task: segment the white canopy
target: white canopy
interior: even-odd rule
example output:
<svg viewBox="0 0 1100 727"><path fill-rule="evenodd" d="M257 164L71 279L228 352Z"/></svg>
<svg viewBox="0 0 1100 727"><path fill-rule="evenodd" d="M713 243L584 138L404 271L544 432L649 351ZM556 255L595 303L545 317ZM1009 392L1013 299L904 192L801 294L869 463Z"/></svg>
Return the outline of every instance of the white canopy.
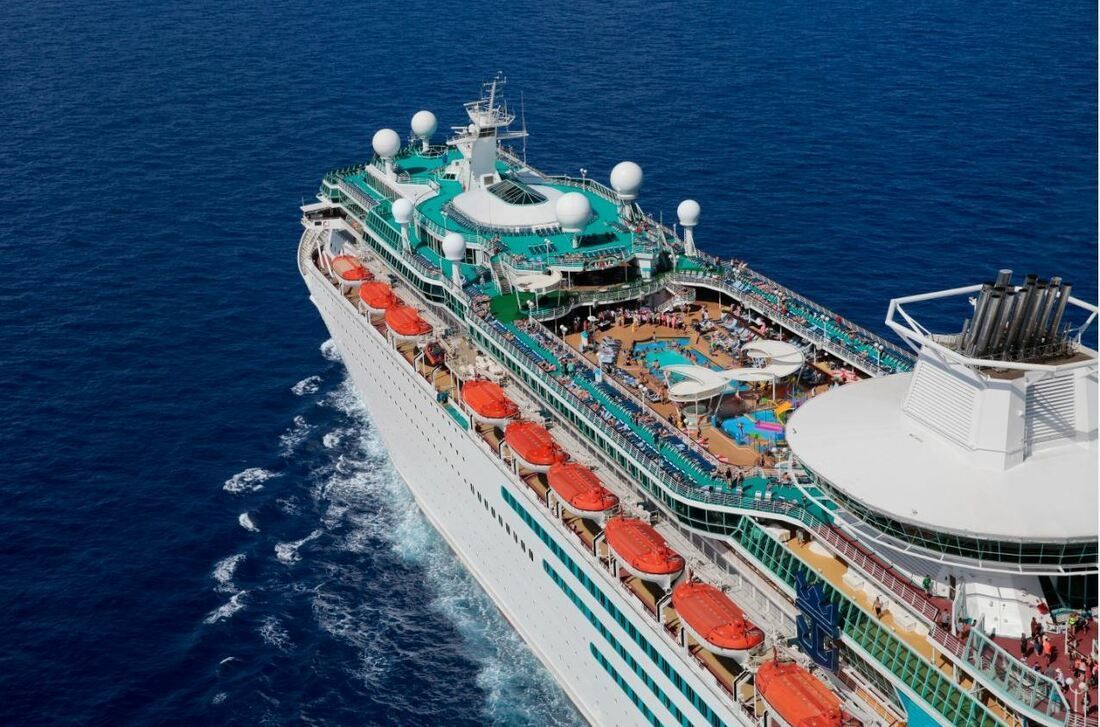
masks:
<svg viewBox="0 0 1100 727"><path fill-rule="evenodd" d="M779 341L761 340L746 345L743 350L751 357L766 361L765 366L753 368L739 368L717 371L705 367L692 365L675 365L663 367L662 371L667 374L675 374L685 379L669 385L669 396L672 401L683 402L697 402L717 396L724 392L732 381L748 382L775 381L795 373L804 363L805 358L801 351L791 344Z"/></svg>
<svg viewBox="0 0 1100 727"><path fill-rule="evenodd" d="M562 275L560 271L555 270L548 274L527 274L519 275L511 279L511 284L517 289L522 292L543 294L555 290L559 287L562 280Z"/></svg>

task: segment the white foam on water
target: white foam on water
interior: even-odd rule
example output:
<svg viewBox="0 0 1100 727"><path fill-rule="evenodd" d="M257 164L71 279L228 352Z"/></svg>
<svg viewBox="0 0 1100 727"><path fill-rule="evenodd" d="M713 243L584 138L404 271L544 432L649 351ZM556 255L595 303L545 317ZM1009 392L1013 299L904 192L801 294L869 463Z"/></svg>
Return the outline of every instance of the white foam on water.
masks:
<svg viewBox="0 0 1100 727"><path fill-rule="evenodd" d="M344 593L330 592L321 588L316 591L311 603L314 618L320 628L333 638L356 647L358 663L352 674L369 689L393 689L387 678L390 667L391 643L384 632L393 622L393 618L387 618L375 605L362 600L350 598Z"/></svg>
<svg viewBox="0 0 1100 727"><path fill-rule="evenodd" d="M244 597L247 595L247 591L241 591L236 593L224 604L213 611L204 619L204 623L210 625L230 618L236 613L245 607Z"/></svg>
<svg viewBox="0 0 1100 727"><path fill-rule="evenodd" d="M264 642L283 652L287 651L294 646L288 632L279 619L273 616L267 616L257 630Z"/></svg>
<svg viewBox="0 0 1100 727"><path fill-rule="evenodd" d="M341 362L342 360L339 352L333 339L329 338L320 345L320 351L323 357L328 360L334 362Z"/></svg>
<svg viewBox="0 0 1100 727"><path fill-rule="evenodd" d="M244 553L232 555L221 560L215 565L211 575L215 582L214 590L217 592L236 592L237 590L232 580L236 570L240 563L247 559Z"/></svg>
<svg viewBox="0 0 1100 727"><path fill-rule="evenodd" d="M307 421L304 416L299 415L294 418L292 425L280 437L280 454L284 457L290 457L294 452L308 437L313 428Z"/></svg>
<svg viewBox="0 0 1100 727"><path fill-rule="evenodd" d="M322 376L314 375L303 379L298 382L291 388L291 392L297 396L310 395L317 393L322 382Z"/></svg>
<svg viewBox="0 0 1100 727"><path fill-rule="evenodd" d="M327 448L331 449L340 446L349 435L354 433L354 430L345 428L339 428L326 433L322 437L322 444Z"/></svg>
<svg viewBox="0 0 1100 727"><path fill-rule="evenodd" d="M276 544L274 549L277 559L286 564L296 563L302 559L299 550L303 544L321 537L324 532L320 529L316 529L308 535L300 540Z"/></svg>
<svg viewBox="0 0 1100 727"><path fill-rule="evenodd" d="M351 526L340 544L347 551L369 554L379 541L386 543L401 559L425 569L424 584L432 607L454 625L463 638L465 654L478 664L477 681L487 695L482 714L489 723L506 724L579 725L583 723L562 691L464 568L421 513L407 487L399 477L348 379L326 398L333 407L360 421L363 425L345 435L350 444L352 435L358 438L357 447L346 456L339 457L330 476L315 488L312 495L328 505L324 519L329 527L345 522ZM338 597L321 592L314 599L314 614L325 630L360 647L362 665L358 675L370 686L386 677L386 654L377 647L383 640L372 637L370 624L388 621L364 612L367 604L343 604Z"/></svg>
<svg viewBox="0 0 1100 727"><path fill-rule="evenodd" d="M238 518L238 522L242 528L250 532L259 532L259 528L252 519L249 512L241 512Z"/></svg>
<svg viewBox="0 0 1100 727"><path fill-rule="evenodd" d="M274 472L258 467L251 467L234 475L223 483L223 490L235 494L239 494L258 491L263 489L263 483L279 475Z"/></svg>

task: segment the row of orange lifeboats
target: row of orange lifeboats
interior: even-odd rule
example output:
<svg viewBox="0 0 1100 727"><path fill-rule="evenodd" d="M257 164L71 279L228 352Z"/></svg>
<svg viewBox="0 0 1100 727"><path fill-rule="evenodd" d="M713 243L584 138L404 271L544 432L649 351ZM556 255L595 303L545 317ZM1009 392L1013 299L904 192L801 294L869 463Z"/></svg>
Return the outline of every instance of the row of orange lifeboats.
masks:
<svg viewBox="0 0 1100 727"><path fill-rule="evenodd" d="M594 471L573 461L543 426L533 422L516 420L520 411L498 384L487 380L471 380L462 387L462 399L477 421L505 428L504 439L517 461L529 470L546 474L548 483L566 509L578 517L596 519L603 524L605 540L623 569L642 580L659 583L667 590L685 569L685 559L670 547L652 525L637 518L622 515L608 516L619 504L619 498L604 487ZM764 641L764 634L729 597L714 585L689 579L673 587L671 600L685 630L704 648L743 664L750 650ZM756 673L757 690L774 711L793 727L840 727L844 718L838 697L809 672L792 662L766 661ZM358 289L361 307L369 314L382 316L396 339L419 340L433 330L416 309L403 304L388 284L373 280L373 275L356 256L343 255L333 258L329 267L342 284Z"/></svg>
<svg viewBox="0 0 1100 727"><path fill-rule="evenodd" d="M432 332L432 327L420 314L416 309L406 305L395 295L390 285L383 282L374 280L374 276L358 257L351 255L338 255L329 260L329 267L332 273L341 284L353 288L357 288L361 309L372 315L383 315L387 326L396 339L419 341Z"/></svg>
<svg viewBox="0 0 1100 727"><path fill-rule="evenodd" d="M686 562L648 522L622 515L608 516L619 505L619 498L604 487L592 469L571 461L546 428L534 422L518 420L519 410L498 384L487 380L466 381L461 391L463 401L476 421L504 428L504 440L518 462L531 471L543 473L563 507L578 517L600 520L606 541L622 569L643 580L660 584L667 590L682 573ZM671 602L686 632L705 649L744 664L750 651L764 641L764 634L725 593L711 584L689 579L672 588ZM795 663L775 661L763 663L756 675L757 690L769 705L791 727L840 727L844 718L839 698L811 673Z"/></svg>

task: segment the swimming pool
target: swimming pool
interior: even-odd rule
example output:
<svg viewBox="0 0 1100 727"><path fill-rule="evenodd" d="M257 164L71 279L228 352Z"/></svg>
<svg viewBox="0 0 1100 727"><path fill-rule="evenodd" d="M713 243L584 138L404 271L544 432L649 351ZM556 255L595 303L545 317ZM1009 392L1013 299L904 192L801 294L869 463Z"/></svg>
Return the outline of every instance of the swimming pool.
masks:
<svg viewBox="0 0 1100 727"><path fill-rule="evenodd" d="M645 368L654 375L661 376L661 370L669 366L682 365L692 365L704 367L716 371L726 370L724 368L691 346L691 340L688 336L669 339L660 339L653 341L634 343L634 355L643 359ZM726 391L733 392L746 390L749 386L740 382L731 382ZM673 374L668 379L674 383L683 377Z"/></svg>
<svg viewBox="0 0 1100 727"><path fill-rule="evenodd" d="M773 410L769 409L730 418L722 422L721 428L739 444L748 444L750 435L755 435L759 438L773 443L784 437L784 431Z"/></svg>
<svg viewBox="0 0 1100 727"><path fill-rule="evenodd" d="M672 365L692 365L703 366L717 371L724 369L706 356L690 346L691 339L686 337L671 339L660 339L655 341L635 343L634 348L635 356L643 356L647 369L662 368ZM679 350L673 349L674 345L681 346Z"/></svg>

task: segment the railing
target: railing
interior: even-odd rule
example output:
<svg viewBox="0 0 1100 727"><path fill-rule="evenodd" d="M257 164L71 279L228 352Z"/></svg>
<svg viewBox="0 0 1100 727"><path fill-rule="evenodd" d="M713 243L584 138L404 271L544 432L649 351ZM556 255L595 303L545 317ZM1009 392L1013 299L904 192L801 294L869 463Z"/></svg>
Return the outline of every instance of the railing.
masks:
<svg viewBox="0 0 1100 727"><path fill-rule="evenodd" d="M830 336L824 331L820 333L785 314L777 307L767 301L748 295L744 291L728 282L726 277L711 272L701 271L678 271L670 274L676 282L691 285L708 285L720 290L744 305L757 310L822 349L826 350L862 370L879 375L895 373L895 369L882 366L880 362L869 360L863 351L853 348L842 341ZM874 334L867 332L863 337L864 341L870 345L888 346L897 351L894 355L901 360L908 362L912 359L900 349L889 344ZM829 313L813 303L814 311L827 315Z"/></svg>
<svg viewBox="0 0 1100 727"><path fill-rule="evenodd" d="M370 197L359 190L348 184L343 179L336 182L336 188L343 194L355 201L365 212L369 212L372 208L378 204L378 201Z"/></svg>
<svg viewBox="0 0 1100 727"><path fill-rule="evenodd" d="M617 194L612 189L593 179L585 177L583 178L577 178L566 175L554 175L547 177L547 180L565 186L569 186L588 190L609 201L617 204L619 200Z"/></svg>

